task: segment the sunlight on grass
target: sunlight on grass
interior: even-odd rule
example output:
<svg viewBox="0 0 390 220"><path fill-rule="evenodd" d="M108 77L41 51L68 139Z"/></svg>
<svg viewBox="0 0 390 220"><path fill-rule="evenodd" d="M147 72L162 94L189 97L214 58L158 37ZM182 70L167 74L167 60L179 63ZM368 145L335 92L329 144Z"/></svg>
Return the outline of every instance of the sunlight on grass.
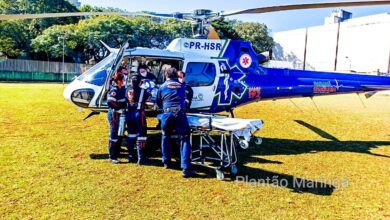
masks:
<svg viewBox="0 0 390 220"><path fill-rule="evenodd" d="M293 99L298 108L288 100L258 102L236 109L236 117L262 119L265 123L265 128L256 135L264 137L262 146L253 145L246 151L240 151L239 156L240 161L239 168L240 175L252 179L278 178L290 181L301 180L308 184L325 182L326 186L297 189L290 184L250 184L243 181L217 181L213 171L201 170L202 178L182 179L180 170L166 170L161 167L157 152L153 166L142 167L132 164L111 165L106 159L108 126L105 113L85 121L81 120L90 112L80 111L62 97L63 86L59 84L4 84L0 85L0 218L38 218L90 218L208 218L267 218L271 217L288 218L358 218L367 217L376 219L390 217L390 97L376 96L367 100L362 96L366 109L356 95L331 96L314 98L320 113L309 98ZM327 183L326 180L348 180L348 185L338 189L335 183ZM149 147L158 148L158 142L155 142Z"/></svg>

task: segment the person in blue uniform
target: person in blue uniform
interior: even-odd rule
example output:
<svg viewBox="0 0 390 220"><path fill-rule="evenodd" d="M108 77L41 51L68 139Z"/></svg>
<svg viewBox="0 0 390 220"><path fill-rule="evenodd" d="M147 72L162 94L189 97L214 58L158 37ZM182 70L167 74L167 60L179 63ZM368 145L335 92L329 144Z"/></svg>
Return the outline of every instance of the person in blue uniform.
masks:
<svg viewBox="0 0 390 220"><path fill-rule="evenodd" d="M126 97L125 78L123 74L118 72L114 75L113 79L115 83L111 88L108 94L107 101L109 109L108 116L110 124L109 143L109 158L111 162L116 164L119 163L118 156L120 152L120 148L121 142L119 135L118 137L119 122L120 116L123 112L126 107L127 103Z"/></svg>
<svg viewBox="0 0 390 220"><path fill-rule="evenodd" d="M185 86L178 81L177 69L173 68L169 68L165 74L166 80L159 89L157 95L157 106L165 112L161 115L162 141L162 160L165 168L170 168L171 164L171 148L170 150L171 135L175 133L179 135L180 141L181 167L183 170L183 177L187 178L195 175L196 174L191 167L191 147L189 137L190 133L190 129L185 112Z"/></svg>
<svg viewBox="0 0 390 220"><path fill-rule="evenodd" d="M138 159L137 163L140 165L147 165L147 159L145 155L145 149L147 137L147 123L145 115L145 104L151 95L148 89L148 82L155 80L154 75L147 72L147 66L141 64L138 70L138 74L133 75L129 86L127 95L128 101L128 107L126 115L127 131L128 133L127 140L129 155L129 162L135 161L134 145L136 145Z"/></svg>
<svg viewBox="0 0 390 220"><path fill-rule="evenodd" d="M185 72L181 71L178 71L178 78L181 83L185 85L186 101L185 99L186 107L186 112L189 112L192 103L193 95L193 90L189 84L185 82Z"/></svg>

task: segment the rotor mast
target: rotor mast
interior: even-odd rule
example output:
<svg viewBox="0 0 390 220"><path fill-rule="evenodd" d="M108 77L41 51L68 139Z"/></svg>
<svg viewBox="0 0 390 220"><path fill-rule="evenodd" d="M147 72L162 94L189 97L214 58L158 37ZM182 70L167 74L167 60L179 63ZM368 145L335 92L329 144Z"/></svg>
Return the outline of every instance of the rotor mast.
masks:
<svg viewBox="0 0 390 220"><path fill-rule="evenodd" d="M206 9L199 9L193 11L193 15L192 17L193 23L196 29L196 31L194 31L194 35L193 37L197 39L220 39L219 35L218 34L212 26L211 23L217 17L219 17L219 13L214 13L213 11Z"/></svg>

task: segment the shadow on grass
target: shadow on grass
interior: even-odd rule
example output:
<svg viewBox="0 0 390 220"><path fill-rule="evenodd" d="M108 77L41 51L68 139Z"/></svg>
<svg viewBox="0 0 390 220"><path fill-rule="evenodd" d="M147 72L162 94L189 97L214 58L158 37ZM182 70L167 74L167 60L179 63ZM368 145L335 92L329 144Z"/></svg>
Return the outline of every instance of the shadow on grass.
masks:
<svg viewBox="0 0 390 220"><path fill-rule="evenodd" d="M297 123L311 130L319 135L324 138L328 139L329 141L292 140L290 139L263 138L263 142L260 148L256 149L256 152L252 152L257 155L290 155L308 153L313 153L326 151L343 152L351 152L367 154L375 156L390 158L388 157L390 156L377 154L370 152L370 150L378 147L379 146L390 146L390 141L340 141L335 137L323 130L319 128L309 124L303 121L296 120Z"/></svg>
<svg viewBox="0 0 390 220"><path fill-rule="evenodd" d="M264 181L268 184L289 189L293 192L304 193L309 193L324 196L328 196L332 194L336 187L328 183L298 178L294 176L246 166L247 163L263 163L282 164L282 162L269 160L256 156L275 155L292 155L308 153L314 153L326 151L343 152L353 152L366 154L383 157L390 157L388 156L371 153L370 150L380 145L390 145L390 141L341 141L321 129L303 121L296 120L297 123L311 130L329 141L307 141L271 138L263 138L263 142L261 146L252 145L249 149L238 153L239 162L238 165L240 172L238 177L236 178L237 182L250 183L256 181ZM159 150L161 141L161 135L155 132L149 135L148 140L147 155L152 158L160 158L161 155ZM196 167L197 171L201 172L198 178L215 178L215 174L214 170L201 167ZM90 159L108 159L108 154L91 154ZM151 165L162 167L161 159L152 159ZM173 158L178 157L178 149L172 148ZM180 165L176 159L173 168L179 170ZM122 152L121 157L125 158L126 154Z"/></svg>
<svg viewBox="0 0 390 220"><path fill-rule="evenodd" d="M379 146L390 146L390 141L337 141L339 142L331 141L304 141L284 139L263 138L263 143L260 148L256 149L256 155L291 155L309 153L314 153L327 151L328 152L350 152L361 153L381 157L390 158L390 156L378 154L370 152L370 150L378 147Z"/></svg>
<svg viewBox="0 0 390 220"><path fill-rule="evenodd" d="M332 135L321 129L303 121L296 120L297 123L311 130L329 141L305 141L285 139L269 138L263 138L263 142L261 146L251 146L248 150L239 152L239 158L240 174L246 177L241 181L248 182L259 180L276 179L275 183L269 183L271 184L291 189L293 192L308 193L319 195L331 195L335 188L335 186L326 183L297 178L293 176L245 166L246 163L282 163L275 161L270 161L256 157L257 156L274 155L292 155L308 153L314 153L327 151L342 152L351 152L360 153L389 158L387 155L382 155L370 152L370 150L378 147L379 146L390 146L390 141L341 141Z"/></svg>
<svg viewBox="0 0 390 220"><path fill-rule="evenodd" d="M326 139L334 141L340 141L337 138L328 133L323 130L312 125L301 120L293 120L297 123L311 130L316 133L320 136Z"/></svg>

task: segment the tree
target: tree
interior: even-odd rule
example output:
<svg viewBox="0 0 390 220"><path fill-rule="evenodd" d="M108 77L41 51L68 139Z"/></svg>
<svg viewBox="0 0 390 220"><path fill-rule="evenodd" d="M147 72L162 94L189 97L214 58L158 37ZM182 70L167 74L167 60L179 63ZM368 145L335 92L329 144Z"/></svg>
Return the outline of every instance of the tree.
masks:
<svg viewBox="0 0 390 220"><path fill-rule="evenodd" d="M4 22L0 22L0 33L2 44L2 48L1 46L0 51L4 54L9 57L16 57L20 55L21 55L21 53L26 51L25 48L29 46L26 42L29 42L30 37L28 32L25 31L28 27L26 23L17 21L2 21ZM5 44L7 43L8 45Z"/></svg>
<svg viewBox="0 0 390 220"><path fill-rule="evenodd" d="M65 0L20 0L12 1L0 0L0 12L3 14L12 14L35 13L44 13L67 12L76 12L78 11L76 7L72 5L69 1ZM35 19L29 20L29 22L33 23L34 28L38 29L39 32L53 25L74 23L78 21L78 18L72 17L66 17L64 18L57 18Z"/></svg>
<svg viewBox="0 0 390 220"><path fill-rule="evenodd" d="M91 6L92 5L83 5L79 7L78 10L82 12L103 12L103 8Z"/></svg>
<svg viewBox="0 0 390 220"><path fill-rule="evenodd" d="M160 47L160 44L163 38L162 33L161 26L157 23L152 22L149 18L145 17L136 17L130 19L133 29L132 33L130 35L130 47L138 47L136 46L143 47Z"/></svg>
<svg viewBox="0 0 390 220"><path fill-rule="evenodd" d="M82 12L125 12L127 11L122 9L110 7L106 8L93 6L89 5L83 5L79 7L78 10Z"/></svg>
<svg viewBox="0 0 390 220"><path fill-rule="evenodd" d="M272 37L268 35L270 31L268 28L265 24L255 23L237 23L234 27L235 31L238 33L241 38L250 42L251 42L252 46L257 53L260 53L269 50L273 47L274 42Z"/></svg>
<svg viewBox="0 0 390 220"><path fill-rule="evenodd" d="M118 16L100 16L89 19L83 20L74 25L59 26L53 26L47 29L40 35L34 39L31 45L36 53L46 54L46 57L54 58L58 58L62 56L61 48L62 42L58 42L58 37L63 35L67 36L66 45L66 56L69 57L77 55L76 59L86 60L93 59L99 62L105 55L103 45L99 42L102 41L111 47L118 47L128 39L131 47L141 46L146 47L159 47L161 40L165 36L158 24L150 22L147 18L126 18Z"/></svg>
<svg viewBox="0 0 390 220"><path fill-rule="evenodd" d="M229 39L240 40L241 38L241 37L237 32L234 27L235 20L226 20L222 17L212 22L212 25L217 32L221 39Z"/></svg>
<svg viewBox="0 0 390 220"><path fill-rule="evenodd" d="M11 57L16 57L20 55L20 50L14 48L14 46L13 46L15 43L12 38L1 36L0 37L0 52L2 56Z"/></svg>
<svg viewBox="0 0 390 220"><path fill-rule="evenodd" d="M79 34L80 38L79 40L82 45L83 51L86 55L85 59L90 59L92 58L98 61L102 59L104 55L102 52L103 47L100 41L104 42L111 47L117 47L127 40L134 41L132 35L134 31L133 23L129 19L118 16L100 16L91 19L80 21L77 25L76 29Z"/></svg>
<svg viewBox="0 0 390 220"><path fill-rule="evenodd" d="M19 9L18 3L17 1L1 0L0 1L0 12L3 14L15 14L20 12Z"/></svg>
<svg viewBox="0 0 390 220"><path fill-rule="evenodd" d="M63 0L18 0L19 4L19 11L23 13L45 13L68 12L76 12L78 11L76 7L72 5L69 1ZM64 25L68 24L77 23L79 19L76 17L66 17L62 18L56 18L34 19L31 20L31 26L39 33L45 29L51 26L56 25Z"/></svg>
<svg viewBox="0 0 390 220"><path fill-rule="evenodd" d="M73 58L73 61L78 58L81 52L82 45L78 43L80 38L79 34L76 30L76 26L72 24L70 25L56 25L44 30L42 34L31 41L31 46L35 53L40 54L45 54L48 60L49 58L61 60L60 59L63 55L63 37L65 37L64 43L65 53L64 53L66 57Z"/></svg>
<svg viewBox="0 0 390 220"><path fill-rule="evenodd" d="M66 18L33 19L12 21L4 21L0 22L0 33L2 37L3 44L5 42L11 43L13 50L17 51L17 53L11 52L8 55L12 57L20 55L23 52L28 55L32 52L30 45L31 45L31 40L38 36L44 30L54 25L65 25L78 22L78 18L72 17ZM0 13L6 14L39 13L66 12L76 12L77 8L65 0L17 0L13 1L5 0L0 0ZM39 54L32 55L35 57L40 58ZM8 37L12 41L6 40Z"/></svg>
<svg viewBox="0 0 390 220"><path fill-rule="evenodd" d="M173 39L178 38L188 38L192 37L192 24L188 22L185 22L174 19L165 19L160 25L164 32L164 36L165 36L163 40L164 47L166 47Z"/></svg>

